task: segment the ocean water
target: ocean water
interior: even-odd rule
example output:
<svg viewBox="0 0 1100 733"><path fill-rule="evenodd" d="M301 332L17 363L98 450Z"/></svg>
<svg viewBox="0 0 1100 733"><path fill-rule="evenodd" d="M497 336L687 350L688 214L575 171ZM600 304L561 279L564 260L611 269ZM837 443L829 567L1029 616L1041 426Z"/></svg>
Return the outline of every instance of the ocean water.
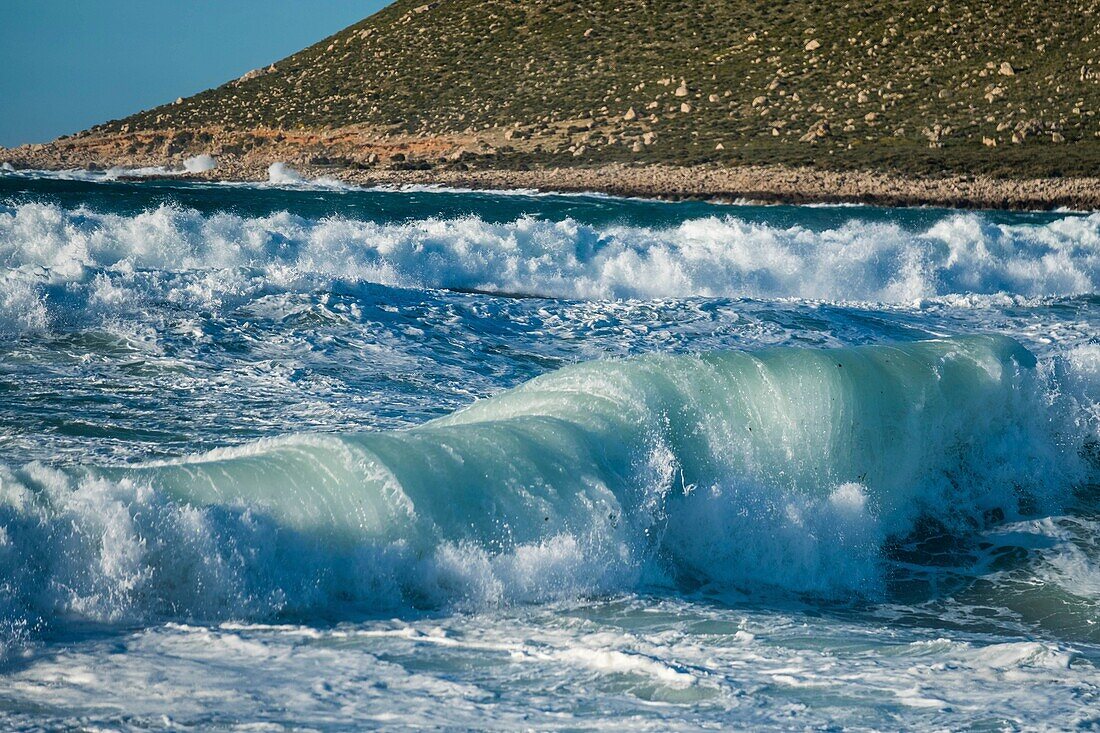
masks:
<svg viewBox="0 0 1100 733"><path fill-rule="evenodd" d="M199 184L180 180L117 181L115 175L0 174L0 728L7 730L337 730L438 728L520 730L895 729L1056 730L1100 728L1100 214L665 203L598 196L354 188L280 172L272 185Z"/></svg>

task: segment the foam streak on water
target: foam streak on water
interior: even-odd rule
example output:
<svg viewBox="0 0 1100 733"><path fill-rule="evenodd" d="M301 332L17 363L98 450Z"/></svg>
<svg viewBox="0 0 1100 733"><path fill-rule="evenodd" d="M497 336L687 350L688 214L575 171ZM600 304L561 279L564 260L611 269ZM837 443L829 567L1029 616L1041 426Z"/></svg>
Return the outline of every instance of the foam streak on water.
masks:
<svg viewBox="0 0 1100 733"><path fill-rule="evenodd" d="M664 729L800 727L1062 729L1095 726L1100 697L1100 221L1096 214L1006 214L858 208L717 206L546 194L363 190L300 180L282 168L262 187L0 175L0 728L413 728Z"/></svg>

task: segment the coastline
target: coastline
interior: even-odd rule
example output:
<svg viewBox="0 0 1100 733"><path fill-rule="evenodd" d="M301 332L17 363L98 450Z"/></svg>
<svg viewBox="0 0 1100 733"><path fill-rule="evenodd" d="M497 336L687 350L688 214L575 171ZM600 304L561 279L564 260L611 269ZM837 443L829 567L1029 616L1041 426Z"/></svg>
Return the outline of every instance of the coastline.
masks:
<svg viewBox="0 0 1100 733"><path fill-rule="evenodd" d="M836 171L778 166L749 166L732 168L616 164L588 167L561 167L532 170L485 169L477 170L363 170L290 164L306 180L324 177L356 186L389 186L426 185L486 191L528 189L544 193L590 193L664 200L738 201L765 204L855 204L898 207L928 206L945 208L1032 211L1064 209L1083 212L1100 211L1100 178L1006 179L977 176L947 176L939 178L916 178L887 173L862 171ZM121 180L161 179L253 183L269 181L267 167L237 167L228 172L220 167L211 172L126 175L125 170L116 177ZM33 170L63 171L73 168L37 167ZM112 166L98 166L87 170L106 170Z"/></svg>
<svg viewBox="0 0 1100 733"><path fill-rule="evenodd" d="M1100 211L1100 177L1019 178L950 174L926 177L883 171L854 171L778 165L718 165L678 166L659 163L622 163L551 165L522 169L501 164L492 156L492 140L455 138L365 140L363 136L267 133L261 144L243 152L223 144L210 146L217 159L217 168L203 173L171 173L173 179L239 182L269 181L268 166L283 161L306 180L324 177L355 185L428 185L485 190L531 189L543 192L588 192L666 200L692 199L755 202L771 204L859 204L889 206L926 206L967 209ZM47 144L0 150L0 164L7 163L16 169L79 170L135 169L162 166L167 170L182 171L185 158L205 152L193 140L188 146L164 147L140 139L136 151L131 137L79 136ZM463 155L478 149L490 151Z"/></svg>
<svg viewBox="0 0 1100 733"><path fill-rule="evenodd" d="M621 196L674 200L691 199L727 201L737 200L771 204L860 204L886 206L928 206L965 209L1042 210L1063 209L1082 211L1100 211L1100 179L997 179L985 177L952 177L921 179L874 172L838 172L778 166L713 167L631 166L615 164L597 167L557 168L527 171L496 170L458 171L342 171L299 169L304 176L324 175L357 185L401 185L418 184L477 189L533 189L537 191L571 193L590 192ZM263 176L251 176L244 180L267 180L266 171Z"/></svg>

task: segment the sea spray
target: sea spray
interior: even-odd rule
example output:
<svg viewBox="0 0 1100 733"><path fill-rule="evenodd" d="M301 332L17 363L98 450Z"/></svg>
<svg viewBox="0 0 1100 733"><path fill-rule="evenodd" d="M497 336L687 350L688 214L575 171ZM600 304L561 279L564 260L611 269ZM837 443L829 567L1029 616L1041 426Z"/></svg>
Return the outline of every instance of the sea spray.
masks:
<svg viewBox="0 0 1100 733"><path fill-rule="evenodd" d="M339 435L290 436L177 460L127 467L50 468L36 463L0 474L2 612L9 625L84 619L105 622L346 614L417 607L471 608L637 589L703 585L719 590L874 596L883 592L883 542L908 535L924 517L955 533L971 533L993 521L1057 511L1090 470L1079 454L1096 429L1074 397L1093 377L1068 363L1053 370L1008 337L975 336L908 344L832 350L786 349L593 362L561 369L439 420L405 431Z"/></svg>
<svg viewBox="0 0 1100 733"><path fill-rule="evenodd" d="M825 231L751 223L732 216L691 219L675 227L589 226L567 218L556 222L526 217L502 224L474 217L381 223L334 217L311 220L284 212L262 217L242 217L226 212L208 215L169 204L131 216L82 209L68 210L43 202L0 207L0 267L36 273L48 283L77 283L100 270L124 287L134 272L153 268L205 278L205 288L232 293L246 274L269 286L307 281L320 288L339 280L415 288L449 288L579 299L683 297L797 297L827 300L905 302L942 296L1005 293L1029 297L1088 293L1100 290L1100 215L1067 217L1043 224L991 224L975 214L952 215L920 233L889 224L854 221Z"/></svg>
<svg viewBox="0 0 1100 733"><path fill-rule="evenodd" d="M212 155L204 153L188 158L183 161L184 170L189 173L200 173L212 171L217 168L217 161Z"/></svg>

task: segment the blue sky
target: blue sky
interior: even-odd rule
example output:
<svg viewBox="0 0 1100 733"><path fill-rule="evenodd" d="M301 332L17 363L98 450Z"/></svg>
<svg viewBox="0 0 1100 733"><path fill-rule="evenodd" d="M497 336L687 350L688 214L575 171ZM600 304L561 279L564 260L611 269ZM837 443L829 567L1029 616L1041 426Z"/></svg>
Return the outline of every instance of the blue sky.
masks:
<svg viewBox="0 0 1100 733"><path fill-rule="evenodd" d="M29 142L42 142L221 84L249 70L284 57L381 9L389 0L0 0L0 145L8 147Z"/></svg>

